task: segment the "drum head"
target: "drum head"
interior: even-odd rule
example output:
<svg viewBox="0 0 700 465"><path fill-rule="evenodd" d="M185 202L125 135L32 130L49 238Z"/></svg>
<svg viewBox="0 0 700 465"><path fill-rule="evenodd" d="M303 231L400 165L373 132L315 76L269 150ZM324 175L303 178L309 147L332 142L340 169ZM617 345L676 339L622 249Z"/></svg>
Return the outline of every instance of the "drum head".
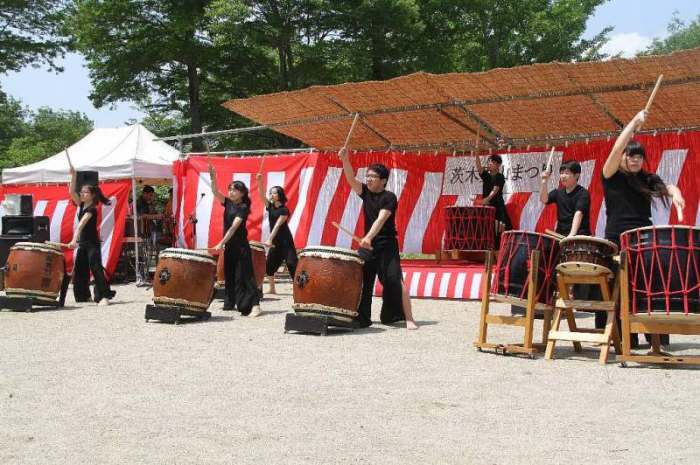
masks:
<svg viewBox="0 0 700 465"><path fill-rule="evenodd" d="M303 249L299 254L299 258L307 257L331 258L357 262L364 265L364 261L360 256L357 251L338 247L322 246L311 246Z"/></svg>
<svg viewBox="0 0 700 465"><path fill-rule="evenodd" d="M598 264L576 261L567 262L561 263L556 266L556 270L560 273L571 276L596 276L604 274L613 275L612 271L606 267Z"/></svg>
<svg viewBox="0 0 700 465"><path fill-rule="evenodd" d="M199 261L210 262L215 266L218 259L204 251L178 248L168 248L159 253L159 258L172 258L186 260L195 260Z"/></svg>
<svg viewBox="0 0 700 465"><path fill-rule="evenodd" d="M12 246L10 250L16 249L17 250L34 250L63 255L60 247L56 245L51 244L28 242L18 242Z"/></svg>

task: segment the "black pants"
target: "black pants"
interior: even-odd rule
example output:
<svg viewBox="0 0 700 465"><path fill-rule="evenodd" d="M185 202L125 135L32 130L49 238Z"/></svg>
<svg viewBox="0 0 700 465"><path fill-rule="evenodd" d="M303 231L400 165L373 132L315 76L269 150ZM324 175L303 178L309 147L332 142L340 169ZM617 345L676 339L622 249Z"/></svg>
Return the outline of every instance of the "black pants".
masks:
<svg viewBox="0 0 700 465"><path fill-rule="evenodd" d="M358 311L357 323L361 326L371 326L371 304L375 280L377 276L383 287L382 307L379 320L384 324L392 323L405 320L402 299L402 283L403 279L401 267L397 240L395 239L376 241L379 243L373 245L373 250L361 249L361 254L365 262L363 270L363 286L362 295Z"/></svg>
<svg viewBox="0 0 700 465"><path fill-rule="evenodd" d="M279 244L269 250L266 263L266 276L273 276L282 263L285 262L289 271L292 281L294 278L298 260L296 250L293 244Z"/></svg>
<svg viewBox="0 0 700 465"><path fill-rule="evenodd" d="M91 300L91 296L89 284L90 280L90 273L92 273L94 280L94 301L98 302L103 298L111 299L116 293L110 289L109 284L106 279L101 257L100 243L80 243L76 253L73 274L73 291L76 302L87 302Z"/></svg>
<svg viewBox="0 0 700 465"><path fill-rule="evenodd" d="M242 243L226 244L224 252L225 296L224 308L232 309L234 305L243 315L248 315L251 311L252 307L259 304L259 296L254 274L253 269L251 252L248 242Z"/></svg>

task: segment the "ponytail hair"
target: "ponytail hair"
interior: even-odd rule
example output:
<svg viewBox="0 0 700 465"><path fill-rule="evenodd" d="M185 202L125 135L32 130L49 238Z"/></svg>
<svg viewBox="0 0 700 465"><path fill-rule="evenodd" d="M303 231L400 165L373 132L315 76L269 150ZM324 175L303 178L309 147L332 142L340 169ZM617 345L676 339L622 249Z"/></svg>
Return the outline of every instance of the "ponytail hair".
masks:
<svg viewBox="0 0 700 465"><path fill-rule="evenodd" d="M249 207L251 206L251 200L249 197L249 191L246 185L241 181L234 181L229 184L229 188L233 188L243 194L242 202Z"/></svg>
<svg viewBox="0 0 700 465"><path fill-rule="evenodd" d="M105 197L103 193L99 187L94 185L87 184L82 187L87 187L93 197L93 202L97 203L101 203L105 205L110 205L111 201Z"/></svg>

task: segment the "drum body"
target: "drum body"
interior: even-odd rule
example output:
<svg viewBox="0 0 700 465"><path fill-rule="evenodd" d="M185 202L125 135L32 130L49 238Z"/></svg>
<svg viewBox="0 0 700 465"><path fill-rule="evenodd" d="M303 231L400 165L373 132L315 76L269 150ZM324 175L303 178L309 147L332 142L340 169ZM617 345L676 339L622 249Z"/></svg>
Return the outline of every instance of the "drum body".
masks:
<svg viewBox="0 0 700 465"><path fill-rule="evenodd" d="M65 262L64 255L59 247L47 244L20 242L11 247L7 262L7 269L4 276L4 284L6 295L18 297L27 297L48 303L55 303L59 297L62 283L65 273Z"/></svg>
<svg viewBox="0 0 700 465"><path fill-rule="evenodd" d="M492 284L491 293L518 298L524 300L528 299L528 274L530 267L530 255L533 250L538 250L540 254L536 287L536 301L548 305L552 305L554 292L556 287L554 277L559 251L558 241L554 238L533 232L516 230L503 232L501 244L494 274L496 278Z"/></svg>
<svg viewBox="0 0 700 465"><path fill-rule="evenodd" d="M213 296L216 273L216 258L204 252L186 249L168 248L159 254L157 267L154 275L153 288L154 295L153 300L155 304L179 307L189 310L204 311L208 308Z"/></svg>
<svg viewBox="0 0 700 465"><path fill-rule="evenodd" d="M569 275L584 275L591 276L603 274L612 274L613 266L613 256L617 254L618 250L615 244L606 240L588 236L572 236L561 240L559 244L560 250L559 259L559 263L556 268L559 272Z"/></svg>
<svg viewBox="0 0 700 465"><path fill-rule="evenodd" d="M264 245L262 243L254 241L249 241L253 266L254 275L257 287L259 288L263 285L266 269L266 257ZM216 288L221 289L225 287L224 253L223 250L218 257L216 269Z"/></svg>
<svg viewBox="0 0 700 465"><path fill-rule="evenodd" d="M445 227L444 250L493 250L495 241L495 208L491 206L451 206L444 209Z"/></svg>
<svg viewBox="0 0 700 465"><path fill-rule="evenodd" d="M630 305L632 313L660 310L671 312L700 313L700 228L684 226L658 226L640 228L624 232L621 236L621 249L626 253L630 294Z"/></svg>
<svg viewBox="0 0 700 465"><path fill-rule="evenodd" d="M350 321L358 315L357 310L361 299L362 287L363 266L364 262L354 250L333 247L315 246L303 249L299 256L293 287L294 311L299 314L320 315L327 315L345 321Z"/></svg>

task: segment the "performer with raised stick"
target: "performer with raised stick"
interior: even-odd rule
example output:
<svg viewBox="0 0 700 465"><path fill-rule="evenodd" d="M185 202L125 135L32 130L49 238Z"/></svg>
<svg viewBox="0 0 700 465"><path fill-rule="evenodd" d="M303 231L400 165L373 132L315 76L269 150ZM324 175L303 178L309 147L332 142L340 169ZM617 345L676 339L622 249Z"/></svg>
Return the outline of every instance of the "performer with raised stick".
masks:
<svg viewBox="0 0 700 465"><path fill-rule="evenodd" d="M208 168L211 180L211 189L214 196L224 207L224 234L222 240L213 248L218 251L223 250L224 256L225 286L225 298L223 310L232 310L236 308L242 315L256 317L260 315L259 296L253 270L251 251L247 236L246 221L250 212L250 200L247 187L242 181L233 181L228 186L228 197L221 194L218 189L216 179L216 172L209 161Z"/></svg>
<svg viewBox="0 0 700 465"><path fill-rule="evenodd" d="M628 230L652 225L651 200L658 200L668 207L670 198L676 209L679 221L683 221L683 211L685 204L681 191L674 185L665 183L658 175L647 172L644 168L646 153L643 145L631 139L643 125L650 109L654 97L662 80L660 75L644 110L636 114L623 130L617 139L602 169L604 196L607 214L605 232L606 239L620 246L620 235ZM661 344L668 345L668 335L661 335ZM633 334L632 347L638 346L638 336ZM596 318L596 327L602 327L603 322ZM651 342L651 336L646 338Z"/></svg>
<svg viewBox="0 0 700 465"><path fill-rule="evenodd" d="M68 161L71 180L69 188L70 197L74 204L79 207L78 215L79 223L68 246L72 249L77 249L73 271L73 289L75 302L89 302L91 298L101 306L109 305L110 301L117 293L111 289L106 278L102 262L100 241L97 229L97 208L100 203L109 205L110 201L105 197L98 186L90 185L83 185L78 195L75 189L77 182L77 174L70 160L69 154L66 149L66 156ZM89 285L90 279L91 272L94 279L94 294L92 297Z"/></svg>
<svg viewBox="0 0 700 465"><path fill-rule="evenodd" d="M395 215L398 202L395 194L385 189L390 172L383 164L373 164L368 167L366 177L366 184L362 183L356 178L348 157L348 147L351 136L359 117L358 113L354 120L344 146L339 150L339 156L342 162L345 176L353 191L362 198L365 234L360 240L360 254L365 261L363 273L363 288L356 323L360 327L367 327L371 325L371 304L375 278L378 277L383 287L383 298L380 320L383 324L389 324L405 320L407 329L419 329L413 318L410 299L403 281L395 221Z"/></svg>
<svg viewBox="0 0 700 465"><path fill-rule="evenodd" d="M272 186L269 191L270 198L265 198L261 170L256 175L258 194L268 212L270 234L265 244L268 248L266 267L266 274L268 278L270 294L275 294L275 273L281 264L285 262L293 281L298 260L293 237L288 225L288 220L290 216L290 212L286 205L287 199L284 190L281 186Z"/></svg>

